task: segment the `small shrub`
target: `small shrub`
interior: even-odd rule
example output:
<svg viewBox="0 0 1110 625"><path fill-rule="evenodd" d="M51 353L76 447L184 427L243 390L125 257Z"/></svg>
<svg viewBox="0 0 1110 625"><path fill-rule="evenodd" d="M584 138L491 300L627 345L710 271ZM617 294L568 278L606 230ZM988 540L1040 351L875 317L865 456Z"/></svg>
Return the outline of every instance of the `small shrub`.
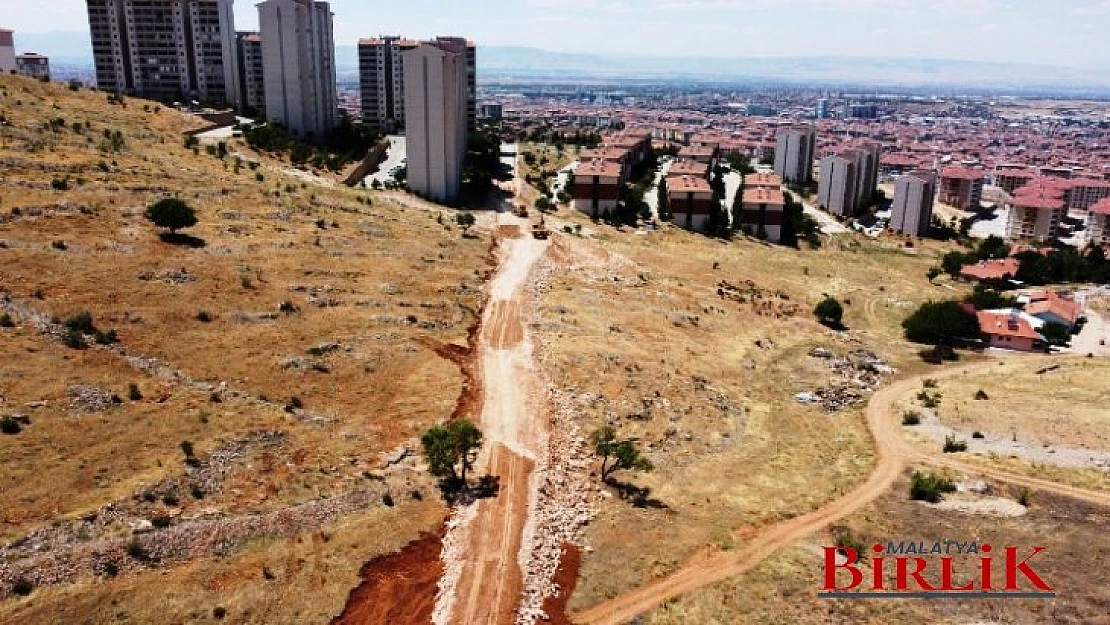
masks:
<svg viewBox="0 0 1110 625"><path fill-rule="evenodd" d="M422 501L423 500L423 496L420 490L413 490L411 493L411 498L414 500L418 501Z"/></svg>
<svg viewBox="0 0 1110 625"><path fill-rule="evenodd" d="M65 331L62 337L62 343L67 347L74 349L83 349L87 347L87 344L84 335L80 332L70 328Z"/></svg>
<svg viewBox="0 0 1110 625"><path fill-rule="evenodd" d="M190 493L193 498L197 500L202 500L205 496L205 491L199 486L195 485L191 487Z"/></svg>
<svg viewBox="0 0 1110 625"><path fill-rule="evenodd" d="M255 177L256 181L260 183L264 182L266 180L265 179L264 175L260 172L256 172Z"/></svg>
<svg viewBox="0 0 1110 625"><path fill-rule="evenodd" d="M904 413L902 422L903 426L915 426L920 425L921 421L921 415L917 412L913 411L909 411Z"/></svg>
<svg viewBox="0 0 1110 625"><path fill-rule="evenodd" d="M68 329L84 335L91 335L96 333L96 329L91 315L88 311L84 311L72 315L64 321L64 326Z"/></svg>
<svg viewBox="0 0 1110 625"><path fill-rule="evenodd" d="M213 611L213 617L217 620L223 620L226 616L226 609L222 607L216 607Z"/></svg>
<svg viewBox="0 0 1110 625"><path fill-rule="evenodd" d="M12 584L12 591L15 595L24 597L28 596L32 593L34 588L32 583L25 578L19 578Z"/></svg>
<svg viewBox="0 0 1110 625"><path fill-rule="evenodd" d="M943 449L943 453L957 453L966 452L968 447L967 443L964 441L958 441L954 435L946 437Z"/></svg>
<svg viewBox="0 0 1110 625"><path fill-rule="evenodd" d="M15 327L15 323L11 316L6 313L2 313L4 314L0 314L0 328L11 328Z"/></svg>
<svg viewBox="0 0 1110 625"><path fill-rule="evenodd" d="M56 250L63 251L67 250L68 248L67 244L63 241L59 240L55 240L51 242L51 247Z"/></svg>
<svg viewBox="0 0 1110 625"><path fill-rule="evenodd" d="M383 505L392 508L394 505L394 501L390 493L385 493L382 498Z"/></svg>
<svg viewBox="0 0 1110 625"><path fill-rule="evenodd" d="M923 473L915 471L911 479L911 486L910 495L912 500L919 501L926 501L932 503L938 503L942 499L944 494L956 492L956 484L948 478L930 473Z"/></svg>
<svg viewBox="0 0 1110 625"><path fill-rule="evenodd" d="M973 439L982 440L980 439L985 439L985 435L981 432L977 431L975 431L972 436Z"/></svg>
<svg viewBox="0 0 1110 625"><path fill-rule="evenodd" d="M982 401L990 400L988 395L984 390L979 390L975 395L975 400Z"/></svg>
<svg viewBox="0 0 1110 625"><path fill-rule="evenodd" d="M250 277L245 275L241 277L241 284L242 288L247 289L253 289L253 283Z"/></svg>
<svg viewBox="0 0 1110 625"><path fill-rule="evenodd" d="M127 550L128 555L133 559L140 562L149 562L151 558L149 553L137 539L133 539L128 545Z"/></svg>
<svg viewBox="0 0 1110 625"><path fill-rule="evenodd" d="M68 178L54 178L51 182L51 186L54 190L59 191L64 191L68 190L69 186L69 182Z"/></svg>
<svg viewBox="0 0 1110 625"><path fill-rule="evenodd" d="M1023 487L1018 491L1016 499L1018 503L1024 507L1028 508L1032 506L1033 493L1028 487Z"/></svg>
<svg viewBox="0 0 1110 625"><path fill-rule="evenodd" d="M303 409L304 405L301 399L297 396L293 396L288 403L285 408L286 412L291 413L297 410Z"/></svg>
<svg viewBox="0 0 1110 625"><path fill-rule="evenodd" d="M129 383L128 392L128 398L132 401L141 401L144 397L136 383Z"/></svg>
<svg viewBox="0 0 1110 625"><path fill-rule="evenodd" d="M195 449L193 443L190 441L186 440L180 443L180 448L183 454L187 458L194 458Z"/></svg>
<svg viewBox="0 0 1110 625"><path fill-rule="evenodd" d="M152 518L151 522L154 527L158 529L165 529L171 525L171 519L167 516L159 515Z"/></svg>
<svg viewBox="0 0 1110 625"><path fill-rule="evenodd" d="M196 317L197 321L204 323L209 323L213 321L212 315L206 311L201 310L197 313Z"/></svg>
<svg viewBox="0 0 1110 625"><path fill-rule="evenodd" d="M936 389L938 384L936 379L925 379L923 382L923 387L927 389Z"/></svg>
<svg viewBox="0 0 1110 625"><path fill-rule="evenodd" d="M162 499L163 503L167 506L174 507L179 506L180 502L179 498L173 493L166 493Z"/></svg>
<svg viewBox="0 0 1110 625"><path fill-rule="evenodd" d="M113 578L117 576L119 572L119 566L116 562L112 561L108 561L102 566L101 570L102 574L109 578Z"/></svg>
<svg viewBox="0 0 1110 625"><path fill-rule="evenodd" d="M286 314L294 314L300 311L298 308L293 302L289 301L283 301L279 306L279 312Z"/></svg>
<svg viewBox="0 0 1110 625"><path fill-rule="evenodd" d="M6 416L0 419L0 433L7 435L18 435L22 430L22 425L18 420L9 416Z"/></svg>
<svg viewBox="0 0 1110 625"><path fill-rule="evenodd" d="M837 532L835 536L835 544L840 554L847 556L848 554L847 550L852 549L859 559L865 559L867 551L863 541L857 537L847 528Z"/></svg>
<svg viewBox="0 0 1110 625"><path fill-rule="evenodd" d="M120 342L117 334L115 330L109 330L105 332L99 331L95 333L94 339L97 344L102 345L112 345Z"/></svg>

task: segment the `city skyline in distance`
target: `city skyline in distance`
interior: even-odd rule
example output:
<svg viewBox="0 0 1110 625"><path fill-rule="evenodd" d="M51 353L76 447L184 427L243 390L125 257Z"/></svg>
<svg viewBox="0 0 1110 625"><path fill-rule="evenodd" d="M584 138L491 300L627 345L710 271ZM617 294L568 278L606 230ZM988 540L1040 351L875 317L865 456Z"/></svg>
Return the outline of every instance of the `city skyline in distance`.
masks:
<svg viewBox="0 0 1110 625"><path fill-rule="evenodd" d="M623 0L538 0L459 3L442 0L415 0L402 5L370 5L356 0L333 0L336 47L355 45L357 38L389 33L410 36L463 35L485 46L524 46L560 53L718 58L841 57L964 60L1028 64L1110 71L1110 47L1103 45L1102 27L1110 17L1110 0L1076 0L1057 10L1047 11L1043 3L1032 0L650 0L634 3ZM33 4L4 0L3 27L14 29L20 49L20 35L87 32L87 17L83 0L41 0ZM236 30L257 30L258 21L255 3L240 1L235 4ZM45 49L46 54L69 55Z"/></svg>

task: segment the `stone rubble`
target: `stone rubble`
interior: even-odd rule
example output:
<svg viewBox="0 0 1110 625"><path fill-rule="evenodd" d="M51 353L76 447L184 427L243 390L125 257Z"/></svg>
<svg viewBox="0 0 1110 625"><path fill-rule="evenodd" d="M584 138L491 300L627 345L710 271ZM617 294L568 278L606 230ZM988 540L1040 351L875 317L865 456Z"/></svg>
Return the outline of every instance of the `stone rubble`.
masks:
<svg viewBox="0 0 1110 625"><path fill-rule="evenodd" d="M800 403L819 405L826 414L832 414L861 403L882 384L885 377L897 372L880 356L866 349L856 349L850 352L844 357L839 357L829 349L822 347L817 347L808 352L811 357L824 360L828 368L839 378L827 386L811 392L803 392L795 395L795 400Z"/></svg>

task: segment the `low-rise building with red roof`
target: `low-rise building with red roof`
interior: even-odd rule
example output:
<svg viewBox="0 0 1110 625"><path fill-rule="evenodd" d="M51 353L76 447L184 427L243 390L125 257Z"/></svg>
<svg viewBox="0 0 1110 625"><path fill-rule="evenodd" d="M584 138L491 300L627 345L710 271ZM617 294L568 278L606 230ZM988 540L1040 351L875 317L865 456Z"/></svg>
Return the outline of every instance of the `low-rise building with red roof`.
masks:
<svg viewBox="0 0 1110 625"><path fill-rule="evenodd" d="M1041 345L1044 339L1023 316L1016 311L1007 312L979 311L977 317L980 327L980 331L986 339L990 347L995 348L1026 352L1032 352L1041 351Z"/></svg>
<svg viewBox="0 0 1110 625"><path fill-rule="evenodd" d="M781 188L775 187L758 186L744 189L742 199L740 226L744 231L755 236L778 243L782 241L782 227L785 222L784 208L785 204L785 197Z"/></svg>
<svg viewBox="0 0 1110 625"><path fill-rule="evenodd" d="M572 191L573 205L576 209L595 217L602 217L605 212L616 209L624 174L622 164L598 160L580 163L575 172Z"/></svg>
<svg viewBox="0 0 1110 625"><path fill-rule="evenodd" d="M704 177L686 176L667 179L667 193L669 206L675 224L690 230L703 231L713 207L713 191L708 181Z"/></svg>

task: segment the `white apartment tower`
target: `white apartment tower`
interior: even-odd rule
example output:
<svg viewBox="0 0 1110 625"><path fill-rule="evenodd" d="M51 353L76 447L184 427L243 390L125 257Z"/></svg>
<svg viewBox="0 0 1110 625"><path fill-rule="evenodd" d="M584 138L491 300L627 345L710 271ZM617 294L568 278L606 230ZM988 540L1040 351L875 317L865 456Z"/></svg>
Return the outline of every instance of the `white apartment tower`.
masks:
<svg viewBox="0 0 1110 625"><path fill-rule="evenodd" d="M381 36L373 39L360 39L359 44L359 66L362 121L384 132L397 132L405 128L405 84L403 62L403 54L425 43L435 46L441 41L451 41L449 37L425 42L394 36ZM467 83L467 107L468 127L473 130L476 120L476 48L473 42L467 42L466 53Z"/></svg>
<svg viewBox="0 0 1110 625"><path fill-rule="evenodd" d="M931 222L936 188L936 176L933 171L918 170L899 178L893 200L890 227L895 231L918 237L926 235Z"/></svg>
<svg viewBox="0 0 1110 625"><path fill-rule="evenodd" d="M816 131L811 127L784 131L776 134L775 163L774 172L782 178L784 182L802 185L810 184L813 178L813 166L816 138Z"/></svg>
<svg viewBox="0 0 1110 625"><path fill-rule="evenodd" d="M239 75L234 30L233 0L86 0L98 87L102 90L165 101L186 99L240 105Z"/></svg>
<svg viewBox="0 0 1110 625"><path fill-rule="evenodd" d="M333 33L333 16L328 3L309 0L267 0L258 4L266 113L269 119L283 124L292 135L305 138L322 138L335 127L338 111Z"/></svg>
<svg viewBox="0 0 1110 625"><path fill-rule="evenodd" d="M5 29L0 29L0 73L7 74L17 70L17 63L14 45L13 31Z"/></svg>
<svg viewBox="0 0 1110 625"><path fill-rule="evenodd" d="M821 174L818 190L818 207L838 216L855 216L857 209L857 196L858 160L853 153L843 153L839 155L831 155L821 160L820 167Z"/></svg>
<svg viewBox="0 0 1110 625"><path fill-rule="evenodd" d="M437 201L450 201L457 196L461 186L463 161L467 146L468 83L466 39L458 38L440 38L433 42L426 42L403 53L408 179L409 190Z"/></svg>

